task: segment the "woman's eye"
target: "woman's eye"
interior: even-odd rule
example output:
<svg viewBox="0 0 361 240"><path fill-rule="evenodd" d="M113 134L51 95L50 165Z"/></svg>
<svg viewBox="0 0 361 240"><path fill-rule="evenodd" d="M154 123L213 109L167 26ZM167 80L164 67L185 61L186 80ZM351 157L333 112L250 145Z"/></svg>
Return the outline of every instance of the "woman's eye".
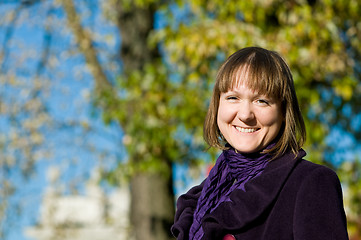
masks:
<svg viewBox="0 0 361 240"><path fill-rule="evenodd" d="M237 100L237 97L233 96L229 96L225 98L228 100Z"/></svg>
<svg viewBox="0 0 361 240"><path fill-rule="evenodd" d="M263 99L257 99L256 102L257 104L264 105L269 105L269 102L267 100Z"/></svg>

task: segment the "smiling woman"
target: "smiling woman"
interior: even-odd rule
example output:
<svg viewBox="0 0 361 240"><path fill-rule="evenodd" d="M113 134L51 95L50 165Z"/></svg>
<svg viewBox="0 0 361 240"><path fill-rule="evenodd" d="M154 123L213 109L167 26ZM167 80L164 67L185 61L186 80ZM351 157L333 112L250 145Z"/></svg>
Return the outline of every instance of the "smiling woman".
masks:
<svg viewBox="0 0 361 240"><path fill-rule="evenodd" d="M205 239L210 240L233 239L252 240L257 239L274 240L311 239L348 239L340 182L336 174L329 168L309 162L303 158L306 154L302 147L306 136L304 123L297 99L290 70L281 56L275 52L256 47L242 49L230 56L221 67L218 73L212 97L204 125L204 138L209 145L223 150L216 163L205 180L180 197L177 202L177 210L172 232L178 239Z"/></svg>
<svg viewBox="0 0 361 240"><path fill-rule="evenodd" d="M295 155L303 144L305 140L306 135L304 123L295 92L292 75L288 66L281 56L275 52L270 51L260 48L253 47L251 48L245 48L231 55L221 67L218 73L211 101L205 122L204 129L204 135L207 143L212 146L224 149L224 143L228 141L221 130L218 121L221 116L219 112L221 108L222 96L227 96L234 100L246 98L249 97L256 106L265 106L260 113L265 116L268 109L277 109L275 113L279 121L282 117L282 125L277 133L279 138L271 149L264 150L267 152L274 152L274 156L283 154L288 147ZM240 114L247 109L242 106L240 108ZM270 108L266 107L265 104L270 106ZM262 146L268 145L267 142Z"/></svg>
<svg viewBox="0 0 361 240"><path fill-rule="evenodd" d="M244 153L251 153L263 149L270 144L272 140L276 138L282 125L284 117L282 113L280 101L274 100L268 96L260 95L247 87L247 86L243 84L234 88L234 89L221 94L217 117L217 123L219 128L227 142L238 151Z"/></svg>

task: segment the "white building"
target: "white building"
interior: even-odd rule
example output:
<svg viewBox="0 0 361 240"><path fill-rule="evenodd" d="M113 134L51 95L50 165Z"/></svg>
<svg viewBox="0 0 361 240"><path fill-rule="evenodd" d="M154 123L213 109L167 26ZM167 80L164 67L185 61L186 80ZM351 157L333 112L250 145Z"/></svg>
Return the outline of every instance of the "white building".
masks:
<svg viewBox="0 0 361 240"><path fill-rule="evenodd" d="M98 185L95 178L89 182L84 195L72 195L62 196L58 194L54 187L50 187L46 192L44 196L40 211L41 211L39 223L35 226L30 227L25 230L25 234L29 237L35 240L98 240L111 239L120 240L131 239L129 236L129 211L130 197L128 188L124 187L113 192L107 196Z"/></svg>

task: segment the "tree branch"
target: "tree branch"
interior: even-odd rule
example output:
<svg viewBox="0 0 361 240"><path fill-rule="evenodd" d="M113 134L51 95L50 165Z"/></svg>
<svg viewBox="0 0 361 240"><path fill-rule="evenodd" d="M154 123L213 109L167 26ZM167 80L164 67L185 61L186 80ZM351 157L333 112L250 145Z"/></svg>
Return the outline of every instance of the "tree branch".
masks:
<svg viewBox="0 0 361 240"><path fill-rule="evenodd" d="M98 96L105 94L113 90L113 86L112 85L107 78L105 73L97 57L97 54L95 49L89 32L86 31L81 25L79 16L76 11L73 0L63 0L61 1L66 13L69 27L72 29L75 39L78 45L81 52L84 56L87 64L88 64L95 81L95 90Z"/></svg>
<svg viewBox="0 0 361 240"><path fill-rule="evenodd" d="M10 41L12 37L16 23L21 11L23 8L23 6L21 4L17 6L17 7L12 13L11 19L10 22L7 27L4 40L2 46L3 44L3 48L2 54L0 51L0 60L2 61L0 69L0 73L4 74L6 71L6 65L8 54L10 50L8 46L8 44Z"/></svg>
<svg viewBox="0 0 361 240"><path fill-rule="evenodd" d="M52 35L50 31L50 24L52 24L48 21L46 21L45 26L44 34L43 39L43 49L42 54L37 66L36 71L36 76L40 76L44 70L49 57L50 50L52 39ZM49 8L47 12L47 16L48 20L49 18L53 12L54 8L52 7Z"/></svg>

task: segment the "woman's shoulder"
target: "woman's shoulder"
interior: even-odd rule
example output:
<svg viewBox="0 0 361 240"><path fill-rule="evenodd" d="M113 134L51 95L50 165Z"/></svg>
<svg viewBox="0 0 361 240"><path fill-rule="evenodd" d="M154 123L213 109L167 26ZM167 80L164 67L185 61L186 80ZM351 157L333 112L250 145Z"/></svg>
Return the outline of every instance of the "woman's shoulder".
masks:
<svg viewBox="0 0 361 240"><path fill-rule="evenodd" d="M301 148L296 155L289 151L285 154L274 161L274 163L270 164L270 169L268 170L275 171L285 171L286 169L294 174L295 173L301 174L303 177L315 175L322 175L337 176L336 172L332 169L330 167L309 161L306 157L306 152Z"/></svg>
<svg viewBox="0 0 361 240"><path fill-rule="evenodd" d="M339 179L335 171L328 167L327 166L311 162L305 158L306 152L301 149L297 156L293 154L289 153L275 160L275 162L271 164L265 173L263 177L264 181L277 182L281 181L292 185L297 189L300 185L312 183L317 185L317 182L324 182L335 183L331 185L339 185Z"/></svg>
<svg viewBox="0 0 361 240"><path fill-rule="evenodd" d="M305 174L305 176L320 175L325 175L330 176L337 177L337 176L336 172L332 169L324 165L318 164L305 159L300 159L298 165L297 163L295 170L293 171L297 171L304 172Z"/></svg>
<svg viewBox="0 0 361 240"><path fill-rule="evenodd" d="M301 159L294 169L290 177L290 182L299 182L297 184L301 189L305 188L306 189L314 188L318 189L317 192L321 189L325 189L332 188L340 189L340 181L338 176L336 172L332 169L324 165L314 163L305 159Z"/></svg>

